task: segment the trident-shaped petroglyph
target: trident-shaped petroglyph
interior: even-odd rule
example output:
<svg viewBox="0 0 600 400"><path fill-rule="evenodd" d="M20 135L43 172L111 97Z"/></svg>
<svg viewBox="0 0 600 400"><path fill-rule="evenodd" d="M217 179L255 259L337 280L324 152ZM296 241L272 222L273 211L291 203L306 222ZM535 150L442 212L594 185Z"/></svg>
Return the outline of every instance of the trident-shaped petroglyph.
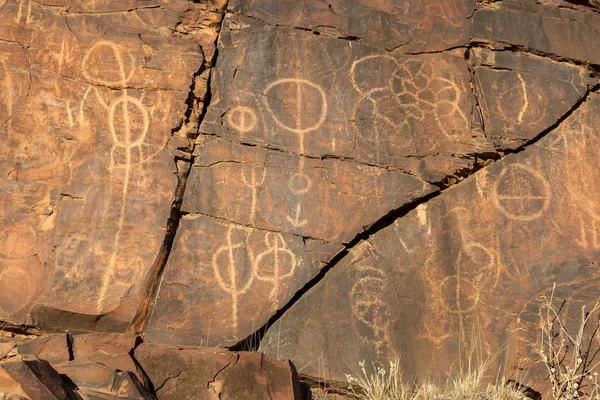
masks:
<svg viewBox="0 0 600 400"><path fill-rule="evenodd" d="M243 170L242 172L242 180L245 185L251 189L252 193L252 198L250 214L250 221L253 225L255 222L255 218L257 210L258 194L258 188L264 183L266 176L266 169L263 169L259 179L256 173L256 168L251 168L251 175L249 180Z"/></svg>
<svg viewBox="0 0 600 400"><path fill-rule="evenodd" d="M148 112L142 101L129 95L126 86L134 71L132 58L127 51L111 41L98 41L89 51L84 58L82 68L84 76L93 83L116 88L122 90L122 95L110 103L103 100L98 91L90 86L86 92L81 104L80 115L80 124L83 128L85 123L83 111L83 104L90 92L94 90L98 99L108 112L107 122L109 131L113 144L111 151L110 173L116 174L119 170L123 170L123 180L120 199L119 214L112 248L108 263L108 269L101 283L98 298L97 313L103 312L109 290L115 283L115 275L122 230L125 223L126 205L132 169L132 152L137 150L142 155L142 146L149 130L150 120ZM94 61L108 57L115 61L114 70L99 70ZM122 156L125 161L121 163L116 160L117 156ZM126 62L127 57L130 62Z"/></svg>
<svg viewBox="0 0 600 400"><path fill-rule="evenodd" d="M233 330L237 333L238 325L238 300L239 296L245 294L251 287L255 276L252 270L248 278L244 283L243 277L240 273L239 256L245 256L251 259L252 255L251 249L248 243L249 230L242 228L237 229L243 236L242 240L235 243L233 239L234 227L228 227L226 238L226 244L219 247L213 256L212 263L212 267L218 284L220 288L231 295L232 303L232 320ZM224 275L221 272L221 267L226 267ZM254 269L254 263L250 262L249 265ZM222 258L224 262L220 262Z"/></svg>

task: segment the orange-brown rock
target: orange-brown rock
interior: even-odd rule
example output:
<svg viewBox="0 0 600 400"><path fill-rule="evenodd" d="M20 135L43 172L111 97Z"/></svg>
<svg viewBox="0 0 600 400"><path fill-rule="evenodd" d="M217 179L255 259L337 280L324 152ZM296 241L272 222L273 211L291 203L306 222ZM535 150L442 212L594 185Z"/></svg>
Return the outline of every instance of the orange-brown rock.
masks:
<svg viewBox="0 0 600 400"><path fill-rule="evenodd" d="M523 151L491 165L419 207L358 246L285 314L269 331L265 342L267 354L279 354L304 367L303 373L318 374L317 365L339 379L352 372L346 360L387 363L396 354L401 354L401 367L408 382L459 373L460 360L467 361L469 345L478 345L484 356L492 356L507 343L511 347L497 358L497 366L506 366L507 378L514 372L513 368L527 366L528 373L517 378L535 388L544 387L545 370L529 343L540 343L540 324L546 314L539 311L556 282L555 298L568 300L562 316L572 322L579 318L582 304L593 305L600 295L600 276L597 263L600 252L600 218L596 180L598 162L600 95L594 93L552 132Z"/></svg>
<svg viewBox="0 0 600 400"><path fill-rule="evenodd" d="M250 353L246 352L234 353L218 349L181 347L153 345L144 343L136 348L135 356L154 384L158 399L172 400L187 399L209 400L216 399L228 400L243 399L285 400L303 399L297 374L293 365L288 361L276 361L259 353Z"/></svg>
<svg viewBox="0 0 600 400"><path fill-rule="evenodd" d="M207 45L215 41L220 4L199 6L167 1L133 2L103 1L98 2L6 0L0 2L0 206L0 224L2 231L0 250L0 284L8 289L0 293L0 319L17 324L28 323L52 330L126 330L140 313L155 279L155 260L163 250L165 231L178 185L178 174L184 174L185 166L176 167L173 157L186 158L185 149L168 147L169 138L189 119L187 100L199 73L207 62L199 44ZM205 96L199 84L197 95ZM176 26L180 33L172 33Z"/></svg>
<svg viewBox="0 0 600 400"><path fill-rule="evenodd" d="M250 0L230 0L231 11L263 21L272 25L279 25L302 28L329 36L363 41L378 45L388 50L399 49L408 53L438 51L463 45L469 41L470 23L469 19L473 12L475 2L468 0L454 0L441 2L432 0L377 1L359 0L337 0L325 2L317 1L298 2L290 0L270 0L258 2Z"/></svg>

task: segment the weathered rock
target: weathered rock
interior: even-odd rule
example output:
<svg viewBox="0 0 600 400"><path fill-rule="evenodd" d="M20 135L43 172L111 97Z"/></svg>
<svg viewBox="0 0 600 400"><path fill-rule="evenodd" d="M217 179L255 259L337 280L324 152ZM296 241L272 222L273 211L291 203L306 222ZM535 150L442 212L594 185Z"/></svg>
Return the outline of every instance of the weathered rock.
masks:
<svg viewBox="0 0 600 400"><path fill-rule="evenodd" d="M11 360L0 363L0 392L6 394L9 400L13 399L44 400L74 400L77 398L73 392L66 389L65 383L59 374L52 368L48 362L40 360Z"/></svg>
<svg viewBox="0 0 600 400"><path fill-rule="evenodd" d="M78 390L96 396L110 396L101 398L110 398L117 397L141 399L151 398L147 388L143 384L150 385L145 375L140 371L131 355L136 343L136 337L132 335L112 334L99 334L71 335L61 334L40 338L19 346L19 354L25 359L34 358L48 361L59 373L67 376L77 386Z"/></svg>
<svg viewBox="0 0 600 400"><path fill-rule="evenodd" d="M318 36L304 31L263 25L249 18L231 16L226 18L220 40L219 64L214 71L211 102L200 131L242 142L314 157L336 156L373 165L394 166L430 181L437 181L473 163L467 155L492 150L491 144L483 134L471 129L471 116L474 104L470 91L470 76L465 59L465 50L458 50L444 53L409 56L396 52L390 53L375 47Z"/></svg>
<svg viewBox="0 0 600 400"><path fill-rule="evenodd" d="M473 14L474 0L455 0L442 2L430 0L409 0L372 2L365 0L338 0L327 2L315 1L303 2L270 0L258 2L250 0L232 0L229 7L230 11L261 20L272 25L279 25L303 28L330 36L352 40L358 40L378 45L388 50L399 49L405 52L425 52L438 51L463 45L468 41L470 30L469 17Z"/></svg>
<svg viewBox="0 0 600 400"><path fill-rule="evenodd" d="M475 64L474 71L484 119L486 134L493 138L496 147L515 148L537 136L555 123L579 101L587 92L588 88L599 82L589 70L569 64L561 63L535 56L504 51L491 51L477 48L471 50L470 58Z"/></svg>
<svg viewBox="0 0 600 400"><path fill-rule="evenodd" d="M233 353L220 349L173 347L143 343L135 349L135 356L154 384L158 399L187 399L210 400L259 399L272 400L301 399L299 380L295 369L289 361L276 361L259 353Z"/></svg>
<svg viewBox="0 0 600 400"><path fill-rule="evenodd" d="M472 40L499 42L499 46L506 45L517 46L544 53L595 64L600 64L600 44L597 39L600 33L600 15L595 12L586 12L580 9L571 9L563 7L550 7L539 4L534 0L507 0L499 2L495 2L490 5L484 5L473 14L473 25Z"/></svg>
<svg viewBox="0 0 600 400"><path fill-rule="evenodd" d="M178 182L173 152L166 143L186 119L189 92L206 60L198 44L214 43L223 4L193 5L162 0L154 2L102 2L6 0L0 2L0 190L0 225L3 239L0 248L0 285L7 288L0 295L0 319L17 324L30 323L47 329L80 331L103 330L123 331L139 317L156 273L153 263L163 249L165 230ZM201 84L196 94L203 97ZM171 34L177 25L180 34Z"/></svg>
<svg viewBox="0 0 600 400"><path fill-rule="evenodd" d="M316 359L323 359L319 367L340 380L350 371L347 360L387 363L398 352L405 378L408 382L458 373L460 360L465 361L468 346L476 340L485 354L492 355L509 342L511 351L499 357L497 366L506 365L509 376L512 367L522 365L535 359L529 344L539 340L540 306L556 282L556 298L565 298L571 306L562 311L575 320L579 317L581 304L595 301L600 295L600 278L597 262L600 252L600 216L596 181L598 160L600 96L593 94L554 131L522 152L495 163L419 207L358 246L316 286L304 295L268 332L264 343L267 353L293 359L303 373L318 374ZM535 389L543 380L545 370L528 364L527 380Z"/></svg>

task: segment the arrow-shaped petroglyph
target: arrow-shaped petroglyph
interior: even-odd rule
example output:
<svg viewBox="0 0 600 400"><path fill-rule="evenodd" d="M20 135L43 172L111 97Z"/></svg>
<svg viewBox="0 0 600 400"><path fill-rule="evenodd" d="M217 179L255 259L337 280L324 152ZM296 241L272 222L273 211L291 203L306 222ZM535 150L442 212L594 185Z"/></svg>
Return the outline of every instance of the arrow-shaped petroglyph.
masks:
<svg viewBox="0 0 600 400"><path fill-rule="evenodd" d="M302 226L306 225L308 221L305 219L301 219L302 210L300 202L299 204L298 202L295 213L295 217L293 219L289 216L285 217L290 224L296 228L302 227Z"/></svg>

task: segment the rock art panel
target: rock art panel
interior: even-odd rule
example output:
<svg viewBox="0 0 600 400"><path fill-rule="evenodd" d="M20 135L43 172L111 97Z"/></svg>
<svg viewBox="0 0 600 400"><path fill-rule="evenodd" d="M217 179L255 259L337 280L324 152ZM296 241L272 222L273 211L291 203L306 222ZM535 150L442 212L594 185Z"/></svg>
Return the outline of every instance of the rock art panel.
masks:
<svg viewBox="0 0 600 400"><path fill-rule="evenodd" d="M322 2L266 1L258 2L247 0L232 0L229 6L229 11L261 20L269 24L303 28L329 36L364 41L384 48L388 50L399 49L405 52L425 52L438 51L463 45L468 41L470 30L469 17L473 14L474 0L455 0L443 2L410 0L372 2L364 0L338 0L331 2Z"/></svg>
<svg viewBox="0 0 600 400"><path fill-rule="evenodd" d="M212 137L201 137L193 167L188 180L182 211L208 215L245 225L338 243L348 242L359 232L385 214L413 200L435 191L434 187L399 171L334 159L319 160L261 148L244 146ZM349 215L348 210L357 210Z"/></svg>
<svg viewBox="0 0 600 400"><path fill-rule="evenodd" d="M239 145L220 138L202 137L188 181L182 211L189 214L183 218L163 279L147 336L150 341L199 345L231 345L251 334L318 272L320 263L328 261L351 239L383 215L436 190L433 186L400 172L341 160L318 160L281 152Z"/></svg>
<svg viewBox="0 0 600 400"><path fill-rule="evenodd" d="M409 56L398 52L390 53L375 47L318 36L304 31L266 26L250 18L231 15L225 19L225 28L220 38L220 57L212 83L212 100L201 128L201 132L264 147L275 148L297 154L318 157L333 155L371 164L387 166L392 165L430 181L439 180L472 163L471 154L491 150L491 143L483 134L472 129L473 101L470 88L470 74L466 64L464 49L445 53Z"/></svg>
<svg viewBox="0 0 600 400"><path fill-rule="evenodd" d="M149 341L170 343L197 344L208 346L232 345L249 335L260 326L319 270L319 255L311 252L311 246L299 236L253 228L201 215L189 215L182 219L173 250L177 257L172 258L166 269L146 337Z"/></svg>
<svg viewBox="0 0 600 400"><path fill-rule="evenodd" d="M569 64L561 63L525 54L488 50L476 48L471 50L471 58L475 65L474 71L483 114L486 134L491 135L497 147L516 148L524 142L532 139L552 125L584 96L589 88L598 82L588 70Z"/></svg>
<svg viewBox="0 0 600 400"><path fill-rule="evenodd" d="M164 28L155 30L130 13L70 14L48 6L70 5L8 0L0 3L0 86L0 188L0 220L5 240L0 247L0 281L4 284L18 280L0 299L0 319L17 324L28 323L52 330L125 330L138 313L152 278L154 261L161 250L178 180L172 151L166 146L173 133L186 119L187 100L194 77L205 61L198 43L190 37L165 34L164 29L172 24L174 12L181 19L187 8L177 7L169 13L157 7L154 22ZM11 28L19 24L28 24L31 30ZM6 18L14 22L4 24Z"/></svg>
<svg viewBox="0 0 600 400"><path fill-rule="evenodd" d="M556 297L567 299L566 315L576 320L584 303L597 301L600 275L597 264L600 248L598 244L597 191L594 185L598 154L593 150L600 142L598 135L600 96L592 92L587 100L554 131L522 152L498 161L412 211L355 248L268 331L263 345L267 353L293 359L301 373L318 374L316 358L334 378L343 379L351 364L362 360L385 364L396 354L400 354L405 379L409 382L458 373L460 360L467 360L469 343L476 337L484 353L492 356L508 342L512 348L501 355L495 368L506 366L507 377L526 362L530 368L524 383L539 389L546 368L533 362L530 344L540 340L540 307L556 282Z"/></svg>
<svg viewBox="0 0 600 400"><path fill-rule="evenodd" d="M571 9L563 7L550 7L531 0L522 1L516 0L495 2L493 7L484 6L474 12L473 23L472 40L479 42L484 41L498 42L502 44L525 47L532 50L580 61L600 64L600 45L596 39L600 31L600 16L594 12L586 12L580 9Z"/></svg>

